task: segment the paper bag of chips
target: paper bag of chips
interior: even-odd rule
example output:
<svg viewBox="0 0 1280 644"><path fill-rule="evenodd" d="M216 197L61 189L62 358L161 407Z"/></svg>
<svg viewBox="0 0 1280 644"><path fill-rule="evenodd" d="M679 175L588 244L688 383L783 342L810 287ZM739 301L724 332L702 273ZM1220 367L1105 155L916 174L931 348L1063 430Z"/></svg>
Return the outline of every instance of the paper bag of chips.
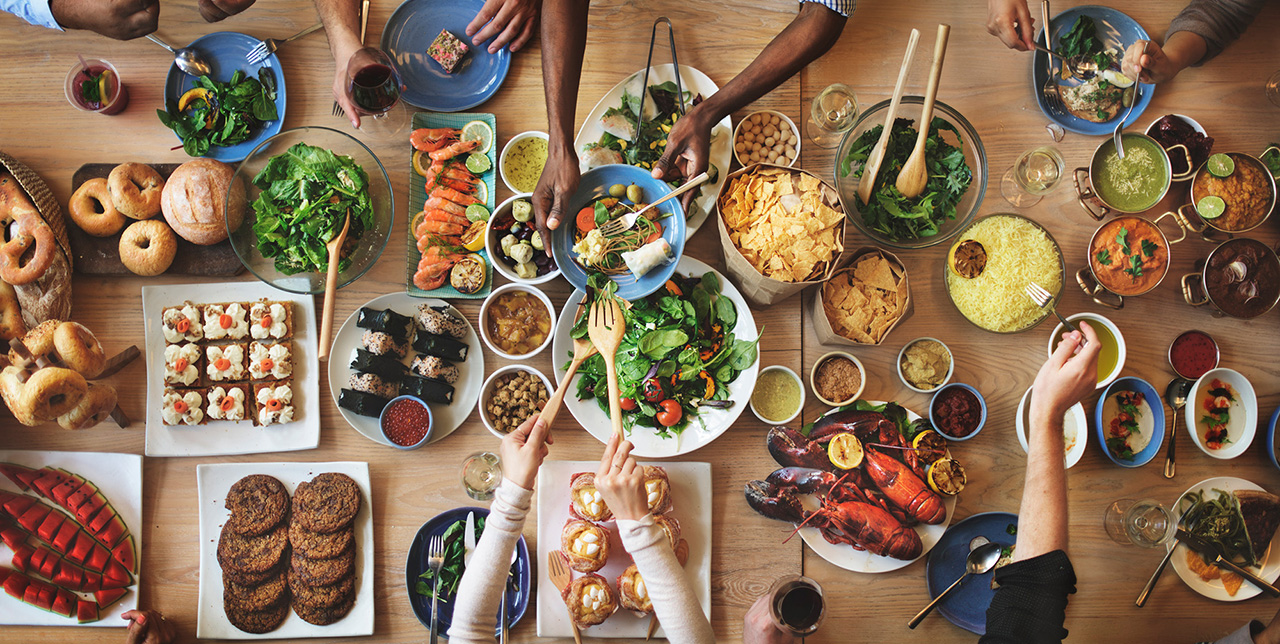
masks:
<svg viewBox="0 0 1280 644"><path fill-rule="evenodd" d="M770 164L754 164L729 175L717 199L717 221L728 274L745 297L754 304L765 306L781 301L809 285L820 283L830 276L842 252L846 219L835 189L813 174L794 168Z"/></svg>
<svg viewBox="0 0 1280 644"><path fill-rule="evenodd" d="M855 250L842 261L835 272L817 291L812 299L811 315L819 342L825 344L851 346L868 345L880 345L891 331L913 312L907 275L902 263L894 254L872 247L862 247Z"/></svg>

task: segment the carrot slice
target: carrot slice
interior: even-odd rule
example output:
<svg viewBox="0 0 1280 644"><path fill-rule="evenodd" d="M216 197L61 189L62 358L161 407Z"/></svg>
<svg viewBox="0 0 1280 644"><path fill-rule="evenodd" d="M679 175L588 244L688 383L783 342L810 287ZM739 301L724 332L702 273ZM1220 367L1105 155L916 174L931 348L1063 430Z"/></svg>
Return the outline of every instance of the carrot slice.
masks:
<svg viewBox="0 0 1280 644"><path fill-rule="evenodd" d="M576 217L576 226L579 231L588 232L596 228L594 207L589 205L580 210Z"/></svg>

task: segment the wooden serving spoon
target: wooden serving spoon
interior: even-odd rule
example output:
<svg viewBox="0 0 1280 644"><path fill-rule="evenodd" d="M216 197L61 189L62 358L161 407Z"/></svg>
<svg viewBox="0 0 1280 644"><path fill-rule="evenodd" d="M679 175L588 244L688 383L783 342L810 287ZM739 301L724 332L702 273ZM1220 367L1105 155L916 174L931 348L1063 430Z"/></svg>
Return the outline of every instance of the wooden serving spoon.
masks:
<svg viewBox="0 0 1280 644"><path fill-rule="evenodd" d="M321 334L319 339L318 360L326 361L331 343L333 318L336 290L336 282L341 249L349 229L350 219L350 213L348 209L341 232L326 245L328 253L328 263L321 329Z"/></svg>
<svg viewBox="0 0 1280 644"><path fill-rule="evenodd" d="M559 411L570 383L582 363L588 358L597 353L597 350L589 337L573 339L573 357L555 392L551 396L543 408L540 416L549 427L553 427L555 418ZM584 294L583 301L579 303L575 320L579 319L584 311L586 298Z"/></svg>
<svg viewBox="0 0 1280 644"><path fill-rule="evenodd" d="M623 431L619 389L616 365L616 354L626 330L626 322L616 298L608 297L596 301L591 307L588 333L592 343L602 355L606 368L611 419L614 433L620 435Z"/></svg>
<svg viewBox="0 0 1280 644"><path fill-rule="evenodd" d="M940 24L938 28L931 71L923 103L916 144L910 156L901 169L896 182L897 189L906 198L915 198L924 191L928 178L928 170L926 164L926 142L928 138L938 86L942 69L950 28L948 24Z"/></svg>
<svg viewBox="0 0 1280 644"><path fill-rule="evenodd" d="M882 162L884 153L889 141L897 110L901 99L906 77L910 67L918 41L919 33L918 29L912 29L909 37L909 41L887 113L882 133L876 145L867 159L857 190L857 194L863 205L868 203Z"/></svg>

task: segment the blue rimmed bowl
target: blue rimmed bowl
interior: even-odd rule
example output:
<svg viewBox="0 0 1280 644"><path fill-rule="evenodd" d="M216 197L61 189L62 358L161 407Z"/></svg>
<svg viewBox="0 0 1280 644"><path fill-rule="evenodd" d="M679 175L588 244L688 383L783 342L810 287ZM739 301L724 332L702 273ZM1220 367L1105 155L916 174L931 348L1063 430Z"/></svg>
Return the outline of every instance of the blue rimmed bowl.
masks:
<svg viewBox="0 0 1280 644"><path fill-rule="evenodd" d="M392 399L383 409L379 416L379 427L384 437L393 447L403 450L416 450L430 441L434 427L434 415L428 405L424 401L413 395L401 395ZM407 400L420 405L428 412L428 425L423 437L413 445L401 445L387 435L386 424L386 415L388 410L401 400Z"/></svg>
<svg viewBox="0 0 1280 644"><path fill-rule="evenodd" d="M966 441L977 435L984 426L988 415L988 408L984 398L974 387L961 383L951 383L938 388L931 398L928 412L930 422L938 433L948 440L955 441ZM934 407L939 398L943 393L956 388L966 390L975 396L979 404L981 412L980 418L975 428L965 436L959 437L952 436L938 429L938 425L934 418Z"/></svg>
<svg viewBox="0 0 1280 644"><path fill-rule="evenodd" d="M1276 440L1277 427L1280 422L1280 406L1271 416L1267 428L1266 445L1270 462L1278 468L1280 468L1280 459L1277 458L1276 447L1277 449Z"/></svg>
<svg viewBox="0 0 1280 644"><path fill-rule="evenodd" d="M1101 448L1110 460L1117 465L1124 467L1135 468L1146 464L1152 460L1159 451L1165 436L1166 418L1162 399L1153 386L1144 380L1134 377L1123 377L1114 381L1104 389L1095 407L1094 418L1095 436ZM1143 449L1135 453L1132 460L1121 459L1107 445L1107 434L1106 409L1109 401L1113 400L1114 395L1123 391L1129 391L1141 393L1150 412L1150 440ZM1144 426L1140 417L1140 427Z"/></svg>

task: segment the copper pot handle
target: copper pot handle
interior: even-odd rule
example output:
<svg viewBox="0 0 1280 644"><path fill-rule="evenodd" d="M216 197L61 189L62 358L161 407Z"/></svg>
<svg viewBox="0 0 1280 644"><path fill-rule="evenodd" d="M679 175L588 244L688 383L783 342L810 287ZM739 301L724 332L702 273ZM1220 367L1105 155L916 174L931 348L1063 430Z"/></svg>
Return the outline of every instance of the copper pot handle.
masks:
<svg viewBox="0 0 1280 644"><path fill-rule="evenodd" d="M1073 180L1079 204L1089 216L1095 220L1100 221L1107 215L1111 213L1111 209L1104 204L1102 206L1103 212L1099 213L1095 212L1090 206L1087 200L1098 197L1091 186L1082 189L1080 178L1082 173L1087 177L1089 172L1088 168L1080 167L1073 170Z"/></svg>
<svg viewBox="0 0 1280 644"><path fill-rule="evenodd" d="M1201 273L1185 273L1181 280L1184 299L1187 304L1196 307L1203 306L1209 302L1207 294L1203 288L1203 281ZM1201 297L1196 298L1194 294L1194 289L1199 289Z"/></svg>
<svg viewBox="0 0 1280 644"><path fill-rule="evenodd" d="M1176 144L1165 148L1166 152L1171 154L1175 150L1180 149L1187 163L1188 171L1175 175L1175 180L1179 180L1191 177L1195 172L1197 168L1193 165L1191 153L1185 144Z"/></svg>
<svg viewBox="0 0 1280 644"><path fill-rule="evenodd" d="M1159 222L1167 217L1172 218L1181 233L1176 239L1168 239L1168 244L1175 244L1186 239L1190 225L1186 217L1178 211L1169 211L1152 220L1152 224L1159 228Z"/></svg>
<svg viewBox="0 0 1280 644"><path fill-rule="evenodd" d="M1086 266L1077 271L1076 276L1077 283L1084 292L1088 296L1097 304L1116 310L1122 309L1124 304L1123 296L1111 292L1098 284L1093 275L1090 267ZM1114 303L1100 298L1105 295L1110 295L1116 299Z"/></svg>

